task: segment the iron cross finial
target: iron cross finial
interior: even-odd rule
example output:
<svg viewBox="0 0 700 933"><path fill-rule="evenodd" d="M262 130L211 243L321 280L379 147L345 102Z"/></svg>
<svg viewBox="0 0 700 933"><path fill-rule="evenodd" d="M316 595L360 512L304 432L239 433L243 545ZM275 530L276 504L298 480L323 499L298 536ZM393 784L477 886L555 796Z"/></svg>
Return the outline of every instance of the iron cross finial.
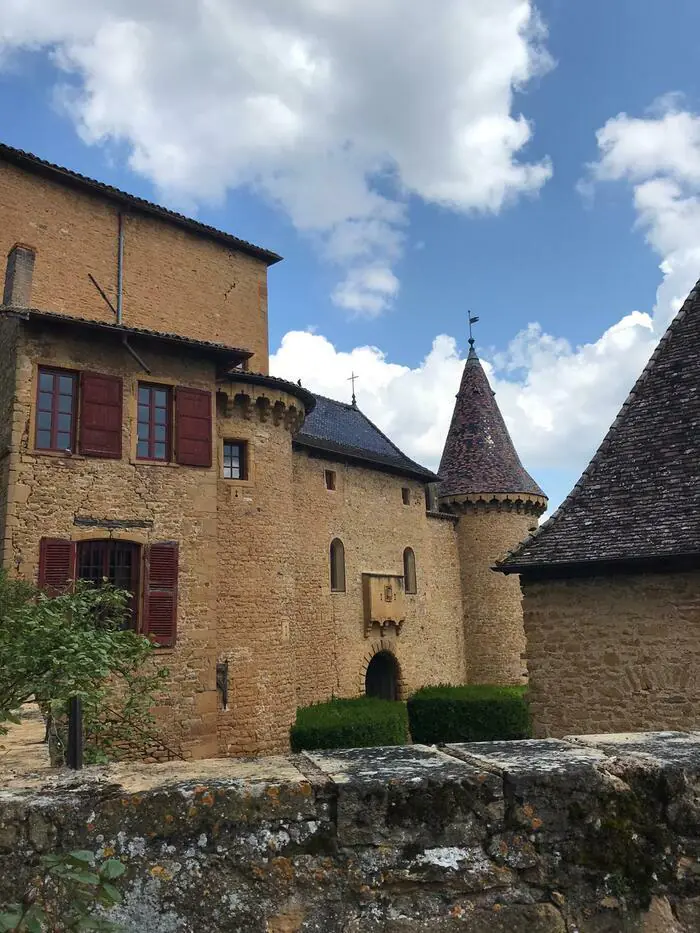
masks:
<svg viewBox="0 0 700 933"><path fill-rule="evenodd" d="M479 317L472 315L471 311L468 311L469 337L469 344L471 349L473 350L475 341L473 337L472 330L472 325L479 321Z"/></svg>
<svg viewBox="0 0 700 933"><path fill-rule="evenodd" d="M359 377L355 375L353 370L351 377L349 377L347 381L352 381L352 403L353 407L356 407L355 383L355 382Z"/></svg>

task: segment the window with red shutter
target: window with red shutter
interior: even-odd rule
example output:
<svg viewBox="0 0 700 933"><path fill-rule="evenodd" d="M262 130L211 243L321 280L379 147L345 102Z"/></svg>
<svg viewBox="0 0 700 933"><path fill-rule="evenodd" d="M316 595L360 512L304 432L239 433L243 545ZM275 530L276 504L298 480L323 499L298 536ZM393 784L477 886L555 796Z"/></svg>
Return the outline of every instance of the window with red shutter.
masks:
<svg viewBox="0 0 700 933"><path fill-rule="evenodd" d="M76 400L77 373L61 369L40 367L38 372L35 429L35 446L37 450L59 451L63 453L75 450Z"/></svg>
<svg viewBox="0 0 700 933"><path fill-rule="evenodd" d="M108 458L120 459L122 455L122 437L123 387L121 378L102 374L83 372L80 379L80 407L79 452L84 455Z"/></svg>
<svg viewBox="0 0 700 933"><path fill-rule="evenodd" d="M70 583L75 578L75 567L76 547L74 542L66 539L42 538L40 542L38 585L50 595L57 595L66 591Z"/></svg>
<svg viewBox="0 0 700 933"><path fill-rule="evenodd" d="M193 466L212 467L212 433L211 392L178 386L176 393L176 459L179 464Z"/></svg>
<svg viewBox="0 0 700 933"><path fill-rule="evenodd" d="M174 542L153 543L146 551L144 593L143 633L147 635L160 647L169 647L175 645L177 616L178 568L178 545Z"/></svg>

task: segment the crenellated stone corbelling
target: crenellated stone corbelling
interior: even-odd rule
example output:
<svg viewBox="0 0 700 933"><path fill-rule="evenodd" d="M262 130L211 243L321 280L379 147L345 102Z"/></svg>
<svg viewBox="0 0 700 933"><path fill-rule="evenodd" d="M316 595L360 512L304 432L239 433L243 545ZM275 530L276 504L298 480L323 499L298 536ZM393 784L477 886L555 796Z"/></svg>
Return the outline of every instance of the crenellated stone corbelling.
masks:
<svg viewBox="0 0 700 933"><path fill-rule="evenodd" d="M452 514L469 514L486 511L532 515L538 517L543 514L547 506L547 499L542 496L520 493L500 493L485 492L440 497L440 507Z"/></svg>
<svg viewBox="0 0 700 933"><path fill-rule="evenodd" d="M222 413L227 417L239 415L246 421L256 420L262 423L269 422L275 426L282 426L293 434L297 432L303 423L306 411L303 401L282 390L261 385L236 383L229 386L218 386L217 391L217 402Z"/></svg>

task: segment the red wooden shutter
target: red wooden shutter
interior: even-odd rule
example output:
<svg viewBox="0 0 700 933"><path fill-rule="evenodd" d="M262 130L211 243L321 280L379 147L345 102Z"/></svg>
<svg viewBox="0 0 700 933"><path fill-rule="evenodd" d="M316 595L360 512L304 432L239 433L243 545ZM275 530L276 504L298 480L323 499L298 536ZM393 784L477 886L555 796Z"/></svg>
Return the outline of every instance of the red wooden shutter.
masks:
<svg viewBox="0 0 700 933"><path fill-rule="evenodd" d="M204 467L212 467L212 422L211 407L212 403L211 392L181 387L177 387L176 392L176 460L179 464Z"/></svg>
<svg viewBox="0 0 700 933"><path fill-rule="evenodd" d="M40 543L39 568L38 583L40 588L46 591L48 595L57 595L65 591L75 576L75 566L76 548L75 543L65 539L41 538Z"/></svg>
<svg viewBox="0 0 700 933"><path fill-rule="evenodd" d="M143 626L143 633L151 637L154 642L160 646L174 646L176 637L178 573L178 545L174 542L154 543L146 549L145 566Z"/></svg>
<svg viewBox="0 0 700 933"><path fill-rule="evenodd" d="M100 374L84 372L81 377L79 444L79 452L84 455L118 459L122 457L122 421L123 387L121 378Z"/></svg>

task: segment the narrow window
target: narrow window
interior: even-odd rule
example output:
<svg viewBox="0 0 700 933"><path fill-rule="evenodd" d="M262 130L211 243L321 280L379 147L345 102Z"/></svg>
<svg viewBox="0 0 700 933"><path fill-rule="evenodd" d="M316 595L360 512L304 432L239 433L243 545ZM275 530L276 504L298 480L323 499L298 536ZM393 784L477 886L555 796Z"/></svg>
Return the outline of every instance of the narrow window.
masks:
<svg viewBox="0 0 700 933"><path fill-rule="evenodd" d="M159 461L166 461L170 460L171 436L171 392L169 387L143 384L138 384L137 454L138 458Z"/></svg>
<svg viewBox="0 0 700 933"><path fill-rule="evenodd" d="M404 505L410 505L410 489L404 486L401 491L402 493L402 501Z"/></svg>
<svg viewBox="0 0 700 933"><path fill-rule="evenodd" d="M404 575L404 587L407 594L417 594L416 568L414 551L409 546L404 551L403 555Z"/></svg>
<svg viewBox="0 0 700 933"><path fill-rule="evenodd" d="M35 445L36 450L71 451L75 449L76 400L77 374L69 371L41 367L38 372L38 386L36 420Z"/></svg>
<svg viewBox="0 0 700 933"><path fill-rule="evenodd" d="M330 549L330 580L332 592L345 592L345 571L344 548L342 541L337 538L331 542Z"/></svg>
<svg viewBox="0 0 700 933"><path fill-rule="evenodd" d="M325 478L326 488L329 490L336 490L336 472L332 470L325 470Z"/></svg>
<svg viewBox="0 0 700 933"><path fill-rule="evenodd" d="M223 448L223 476L227 479L231 479L244 480L248 478L247 459L247 443L242 441L224 441Z"/></svg>

